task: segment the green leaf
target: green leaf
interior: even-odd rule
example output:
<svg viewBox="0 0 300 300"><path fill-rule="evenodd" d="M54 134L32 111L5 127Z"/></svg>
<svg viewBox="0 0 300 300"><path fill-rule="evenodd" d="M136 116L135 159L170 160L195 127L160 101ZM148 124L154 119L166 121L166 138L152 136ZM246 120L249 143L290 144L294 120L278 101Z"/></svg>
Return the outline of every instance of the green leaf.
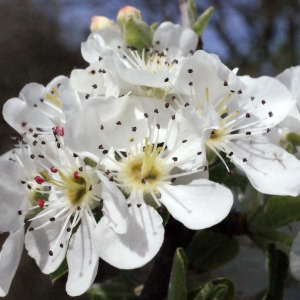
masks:
<svg viewBox="0 0 300 300"><path fill-rule="evenodd" d="M168 300L183 300L187 299L186 280L186 276L187 260L184 252L181 248L177 248L173 260L171 275L168 292Z"/></svg>
<svg viewBox="0 0 300 300"><path fill-rule="evenodd" d="M268 259L269 275L269 289L267 294L263 300L279 300L283 299L283 295L285 279L287 275L289 266L289 260L286 254L276 248L275 244L269 244L267 254Z"/></svg>
<svg viewBox="0 0 300 300"><path fill-rule="evenodd" d="M122 277L118 277L103 283L99 283L93 284L91 288L86 292L86 295L92 300L134 300L138 299L136 295L134 293L134 288L129 284L123 281Z"/></svg>
<svg viewBox="0 0 300 300"><path fill-rule="evenodd" d="M269 244L272 243L280 244L286 246L291 247L294 240L294 237L282 232L274 230L275 231L271 231L260 233L249 234L249 236L253 241L255 243L261 248L264 250L267 250Z"/></svg>
<svg viewBox="0 0 300 300"><path fill-rule="evenodd" d="M264 206L259 206L256 211L248 216L248 224L250 231L255 232L265 232L273 230L280 227L288 225L293 222L300 218L300 195L296 197L288 196L273 196L269 198Z"/></svg>
<svg viewBox="0 0 300 300"><path fill-rule="evenodd" d="M57 270L50 274L50 279L51 277L52 284L61 277L68 272L68 268L67 261L68 260L64 259L60 266L59 266Z"/></svg>
<svg viewBox="0 0 300 300"><path fill-rule="evenodd" d="M212 8L214 7L210 7L204 11L199 17L195 23L194 23L192 28L196 33L199 36L201 36L206 27L207 26L210 19L212 15L214 9Z"/></svg>
<svg viewBox="0 0 300 300"><path fill-rule="evenodd" d="M187 7L188 11L188 15L189 19L190 27L194 27L192 26L194 25L196 21L198 16L197 9L195 3L195 1L193 0L188 0L188 5Z"/></svg>
<svg viewBox="0 0 300 300"><path fill-rule="evenodd" d="M124 34L126 45L135 47L139 50L138 51L140 55L142 52L143 47L146 46L150 48L152 42L153 34L151 27L141 20L136 18L133 18L128 20L125 24L125 29Z"/></svg>
<svg viewBox="0 0 300 300"><path fill-rule="evenodd" d="M233 282L231 280L224 278L217 278L207 283L201 287L197 290L190 293L189 292L188 300L233 300L234 298L235 291Z"/></svg>
<svg viewBox="0 0 300 300"><path fill-rule="evenodd" d="M204 272L223 265L229 262L238 254L239 250L239 245L238 241L234 238L222 233L216 233L209 229L199 231L195 234L186 251L187 257L190 264L200 272Z"/></svg>

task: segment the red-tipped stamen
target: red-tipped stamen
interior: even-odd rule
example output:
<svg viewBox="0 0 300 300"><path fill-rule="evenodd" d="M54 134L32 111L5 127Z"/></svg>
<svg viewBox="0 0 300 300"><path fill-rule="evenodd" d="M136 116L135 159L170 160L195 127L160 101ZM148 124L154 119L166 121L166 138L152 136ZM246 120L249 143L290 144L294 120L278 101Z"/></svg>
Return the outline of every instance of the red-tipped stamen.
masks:
<svg viewBox="0 0 300 300"><path fill-rule="evenodd" d="M38 199L37 203L40 208L43 208L45 203L45 201L41 199Z"/></svg>
<svg viewBox="0 0 300 300"><path fill-rule="evenodd" d="M35 178L34 176L34 181L35 179L36 183L41 184L45 182L45 180L40 176L36 176Z"/></svg>

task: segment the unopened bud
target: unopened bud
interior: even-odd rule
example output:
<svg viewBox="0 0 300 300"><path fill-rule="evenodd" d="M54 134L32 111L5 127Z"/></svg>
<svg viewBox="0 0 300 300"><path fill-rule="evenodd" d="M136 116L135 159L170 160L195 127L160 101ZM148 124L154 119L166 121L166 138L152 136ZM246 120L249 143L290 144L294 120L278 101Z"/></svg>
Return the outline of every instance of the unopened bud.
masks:
<svg viewBox="0 0 300 300"><path fill-rule="evenodd" d="M123 26L126 22L128 20L133 18L134 19L142 19L141 12L137 8L130 6L126 6L122 8L121 8L118 13L117 17L117 21L120 26Z"/></svg>
<svg viewBox="0 0 300 300"><path fill-rule="evenodd" d="M91 19L90 29L92 33L93 32L103 29L103 28L112 27L114 26L114 22L106 17L102 16L93 16Z"/></svg>

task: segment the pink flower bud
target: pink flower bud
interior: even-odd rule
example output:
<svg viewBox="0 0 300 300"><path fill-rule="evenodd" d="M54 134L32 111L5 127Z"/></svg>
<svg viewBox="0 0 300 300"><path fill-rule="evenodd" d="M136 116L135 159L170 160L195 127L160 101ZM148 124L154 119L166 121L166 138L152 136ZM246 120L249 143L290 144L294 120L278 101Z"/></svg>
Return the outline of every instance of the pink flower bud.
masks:
<svg viewBox="0 0 300 300"><path fill-rule="evenodd" d="M103 28L112 27L114 26L114 22L111 20L103 16L93 16L91 19L90 29L92 33L93 32L103 29Z"/></svg>
<svg viewBox="0 0 300 300"><path fill-rule="evenodd" d="M122 8L121 8L118 13L117 17L117 21L120 26L123 26L126 22L129 19L133 18L142 19L141 12L137 8L130 6L126 6Z"/></svg>

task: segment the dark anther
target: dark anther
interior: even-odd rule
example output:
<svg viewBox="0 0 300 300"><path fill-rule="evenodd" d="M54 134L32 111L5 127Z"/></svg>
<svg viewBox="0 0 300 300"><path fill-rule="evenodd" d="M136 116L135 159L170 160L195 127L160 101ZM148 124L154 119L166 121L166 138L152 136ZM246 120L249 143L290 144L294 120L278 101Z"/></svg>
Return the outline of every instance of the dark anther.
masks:
<svg viewBox="0 0 300 300"><path fill-rule="evenodd" d="M55 217L52 217L48 220L51 221L55 221Z"/></svg>
<svg viewBox="0 0 300 300"><path fill-rule="evenodd" d="M169 107L169 103L165 103L165 108L168 108Z"/></svg>
<svg viewBox="0 0 300 300"><path fill-rule="evenodd" d="M67 232L70 232L71 230L71 228L69 226L67 229Z"/></svg>
<svg viewBox="0 0 300 300"><path fill-rule="evenodd" d="M100 55L98 59L100 62L102 59L102 57Z"/></svg>
<svg viewBox="0 0 300 300"><path fill-rule="evenodd" d="M234 155L233 154L233 152L231 152L227 155L230 156Z"/></svg>
<svg viewBox="0 0 300 300"><path fill-rule="evenodd" d="M53 253L50 249L49 254L51 256L53 256Z"/></svg>
<svg viewBox="0 0 300 300"><path fill-rule="evenodd" d="M186 107L190 105L187 101L184 106Z"/></svg>
<svg viewBox="0 0 300 300"><path fill-rule="evenodd" d="M228 86L228 83L225 79L224 82L224 86Z"/></svg>
<svg viewBox="0 0 300 300"><path fill-rule="evenodd" d="M273 113L271 111L267 114L269 114L269 117L273 117Z"/></svg>
<svg viewBox="0 0 300 300"><path fill-rule="evenodd" d="M266 102L267 101L263 100L260 102L264 105Z"/></svg>
<svg viewBox="0 0 300 300"><path fill-rule="evenodd" d="M178 60L174 59L172 62L172 64L178 64Z"/></svg>
<svg viewBox="0 0 300 300"><path fill-rule="evenodd" d="M193 73L193 70L192 69L188 69L188 73Z"/></svg>
<svg viewBox="0 0 300 300"><path fill-rule="evenodd" d="M73 153L73 157L75 157L75 158L79 156L75 153Z"/></svg>
<svg viewBox="0 0 300 300"><path fill-rule="evenodd" d="M188 140L183 140L182 143L186 143L187 141Z"/></svg>
<svg viewBox="0 0 300 300"><path fill-rule="evenodd" d="M32 188L28 183L27 185L28 189L31 189Z"/></svg>
<svg viewBox="0 0 300 300"><path fill-rule="evenodd" d="M21 124L24 128L27 124L26 122L22 122Z"/></svg>
<svg viewBox="0 0 300 300"><path fill-rule="evenodd" d="M25 225L26 224L29 223L29 219L27 218L25 219L24 220Z"/></svg>
<svg viewBox="0 0 300 300"><path fill-rule="evenodd" d="M176 178L172 178L171 181L173 184L176 180Z"/></svg>
<svg viewBox="0 0 300 300"><path fill-rule="evenodd" d="M203 153L201 152L197 152L197 155L201 155Z"/></svg>
<svg viewBox="0 0 300 300"><path fill-rule="evenodd" d="M145 118L148 118L148 114L146 112L144 115Z"/></svg>
<svg viewBox="0 0 300 300"><path fill-rule="evenodd" d="M97 88L97 85L95 84L91 86L95 89Z"/></svg>
<svg viewBox="0 0 300 300"><path fill-rule="evenodd" d="M128 203L127 206L130 207L131 207L131 203Z"/></svg>
<svg viewBox="0 0 300 300"><path fill-rule="evenodd" d="M100 203L103 203L104 200L101 198L100 199Z"/></svg>
<svg viewBox="0 0 300 300"><path fill-rule="evenodd" d="M193 86L193 82L189 82L189 86Z"/></svg>
<svg viewBox="0 0 300 300"><path fill-rule="evenodd" d="M61 243L60 242L60 247L63 248L65 246Z"/></svg>
<svg viewBox="0 0 300 300"><path fill-rule="evenodd" d="M79 206L77 206L77 210L80 211L81 209L81 207Z"/></svg>
<svg viewBox="0 0 300 300"><path fill-rule="evenodd" d="M208 169L208 167L206 165L204 168L204 171L207 171Z"/></svg>
<svg viewBox="0 0 300 300"><path fill-rule="evenodd" d="M35 229L32 227L31 227L27 230L32 231Z"/></svg>
<svg viewBox="0 0 300 300"><path fill-rule="evenodd" d="M89 186L89 191L93 190L92 189L92 185Z"/></svg>
<svg viewBox="0 0 300 300"><path fill-rule="evenodd" d="M57 142L57 148L61 148L59 147L61 146L59 142Z"/></svg>
<svg viewBox="0 0 300 300"><path fill-rule="evenodd" d="M245 158L244 157L242 161L244 162L247 162L247 159Z"/></svg>
<svg viewBox="0 0 300 300"><path fill-rule="evenodd" d="M83 171L83 167L79 167L79 171L82 172Z"/></svg>
<svg viewBox="0 0 300 300"><path fill-rule="evenodd" d="M137 204L137 207L140 208L141 206L141 204Z"/></svg>
<svg viewBox="0 0 300 300"><path fill-rule="evenodd" d="M171 119L172 117L172 120L175 120L175 115L172 115Z"/></svg>
<svg viewBox="0 0 300 300"><path fill-rule="evenodd" d="M229 91L232 93L235 93L235 91L233 90Z"/></svg>
<svg viewBox="0 0 300 300"><path fill-rule="evenodd" d="M144 178L140 181L144 184L146 183L146 180Z"/></svg>
<svg viewBox="0 0 300 300"><path fill-rule="evenodd" d="M35 157L34 153L33 155L32 153L30 156L31 159L34 159Z"/></svg>
<svg viewBox="0 0 300 300"><path fill-rule="evenodd" d="M92 74L94 75L96 73L95 70L92 70L91 73Z"/></svg>
<svg viewBox="0 0 300 300"><path fill-rule="evenodd" d="M160 125L158 124L156 124L158 130L159 128L160 130Z"/></svg>
<svg viewBox="0 0 300 300"><path fill-rule="evenodd" d="M112 175L109 179L109 181L113 182L114 179Z"/></svg>
<svg viewBox="0 0 300 300"><path fill-rule="evenodd" d="M121 121L119 121L115 123L117 124L115 125L121 125L122 124Z"/></svg>
<svg viewBox="0 0 300 300"><path fill-rule="evenodd" d="M22 180L21 179L21 183L24 184L27 182Z"/></svg>
<svg viewBox="0 0 300 300"><path fill-rule="evenodd" d="M98 149L104 149L102 144L98 146Z"/></svg>
<svg viewBox="0 0 300 300"><path fill-rule="evenodd" d="M158 113L158 109L157 108L153 111L156 113Z"/></svg>
<svg viewBox="0 0 300 300"><path fill-rule="evenodd" d="M251 132L247 131L249 132L246 132L246 135L251 135Z"/></svg>
<svg viewBox="0 0 300 300"><path fill-rule="evenodd" d="M45 99L40 99L40 103L41 101L43 104L44 100Z"/></svg>
<svg viewBox="0 0 300 300"><path fill-rule="evenodd" d="M44 158L44 155L39 154L38 157L43 158Z"/></svg>
<svg viewBox="0 0 300 300"><path fill-rule="evenodd" d="M41 144L45 145L47 143L44 141L42 141Z"/></svg>
<svg viewBox="0 0 300 300"><path fill-rule="evenodd" d="M170 81L169 80L169 78L167 78L163 81L166 82Z"/></svg>
<svg viewBox="0 0 300 300"><path fill-rule="evenodd" d="M108 152L108 150L103 150L102 152L103 154L107 154Z"/></svg>
<svg viewBox="0 0 300 300"><path fill-rule="evenodd" d="M135 132L137 129L137 127L132 127L132 131Z"/></svg>
<svg viewBox="0 0 300 300"><path fill-rule="evenodd" d="M271 131L271 129L269 128L267 128L267 133Z"/></svg>
<svg viewBox="0 0 300 300"><path fill-rule="evenodd" d="M246 113L246 118L250 118L250 114L248 113Z"/></svg>
<svg viewBox="0 0 300 300"><path fill-rule="evenodd" d="M33 136L35 138L39 137L37 136L39 135L35 133Z"/></svg>
<svg viewBox="0 0 300 300"><path fill-rule="evenodd" d="M103 130L104 128L103 124L102 126L101 124L100 129Z"/></svg>
<svg viewBox="0 0 300 300"><path fill-rule="evenodd" d="M20 209L18 212L19 215L22 215L22 211Z"/></svg>
<svg viewBox="0 0 300 300"><path fill-rule="evenodd" d="M85 97L85 99L89 99L90 95L91 94L86 94Z"/></svg>
<svg viewBox="0 0 300 300"><path fill-rule="evenodd" d="M177 157L173 157L172 159L175 163L178 159Z"/></svg>
<svg viewBox="0 0 300 300"><path fill-rule="evenodd" d="M29 132L32 133L33 131L32 127L31 129L30 127Z"/></svg>
<svg viewBox="0 0 300 300"><path fill-rule="evenodd" d="M242 94L242 90L240 88L238 91L238 94Z"/></svg>
<svg viewBox="0 0 300 300"><path fill-rule="evenodd" d="M176 98L176 96L172 96L172 97L173 102Z"/></svg>

